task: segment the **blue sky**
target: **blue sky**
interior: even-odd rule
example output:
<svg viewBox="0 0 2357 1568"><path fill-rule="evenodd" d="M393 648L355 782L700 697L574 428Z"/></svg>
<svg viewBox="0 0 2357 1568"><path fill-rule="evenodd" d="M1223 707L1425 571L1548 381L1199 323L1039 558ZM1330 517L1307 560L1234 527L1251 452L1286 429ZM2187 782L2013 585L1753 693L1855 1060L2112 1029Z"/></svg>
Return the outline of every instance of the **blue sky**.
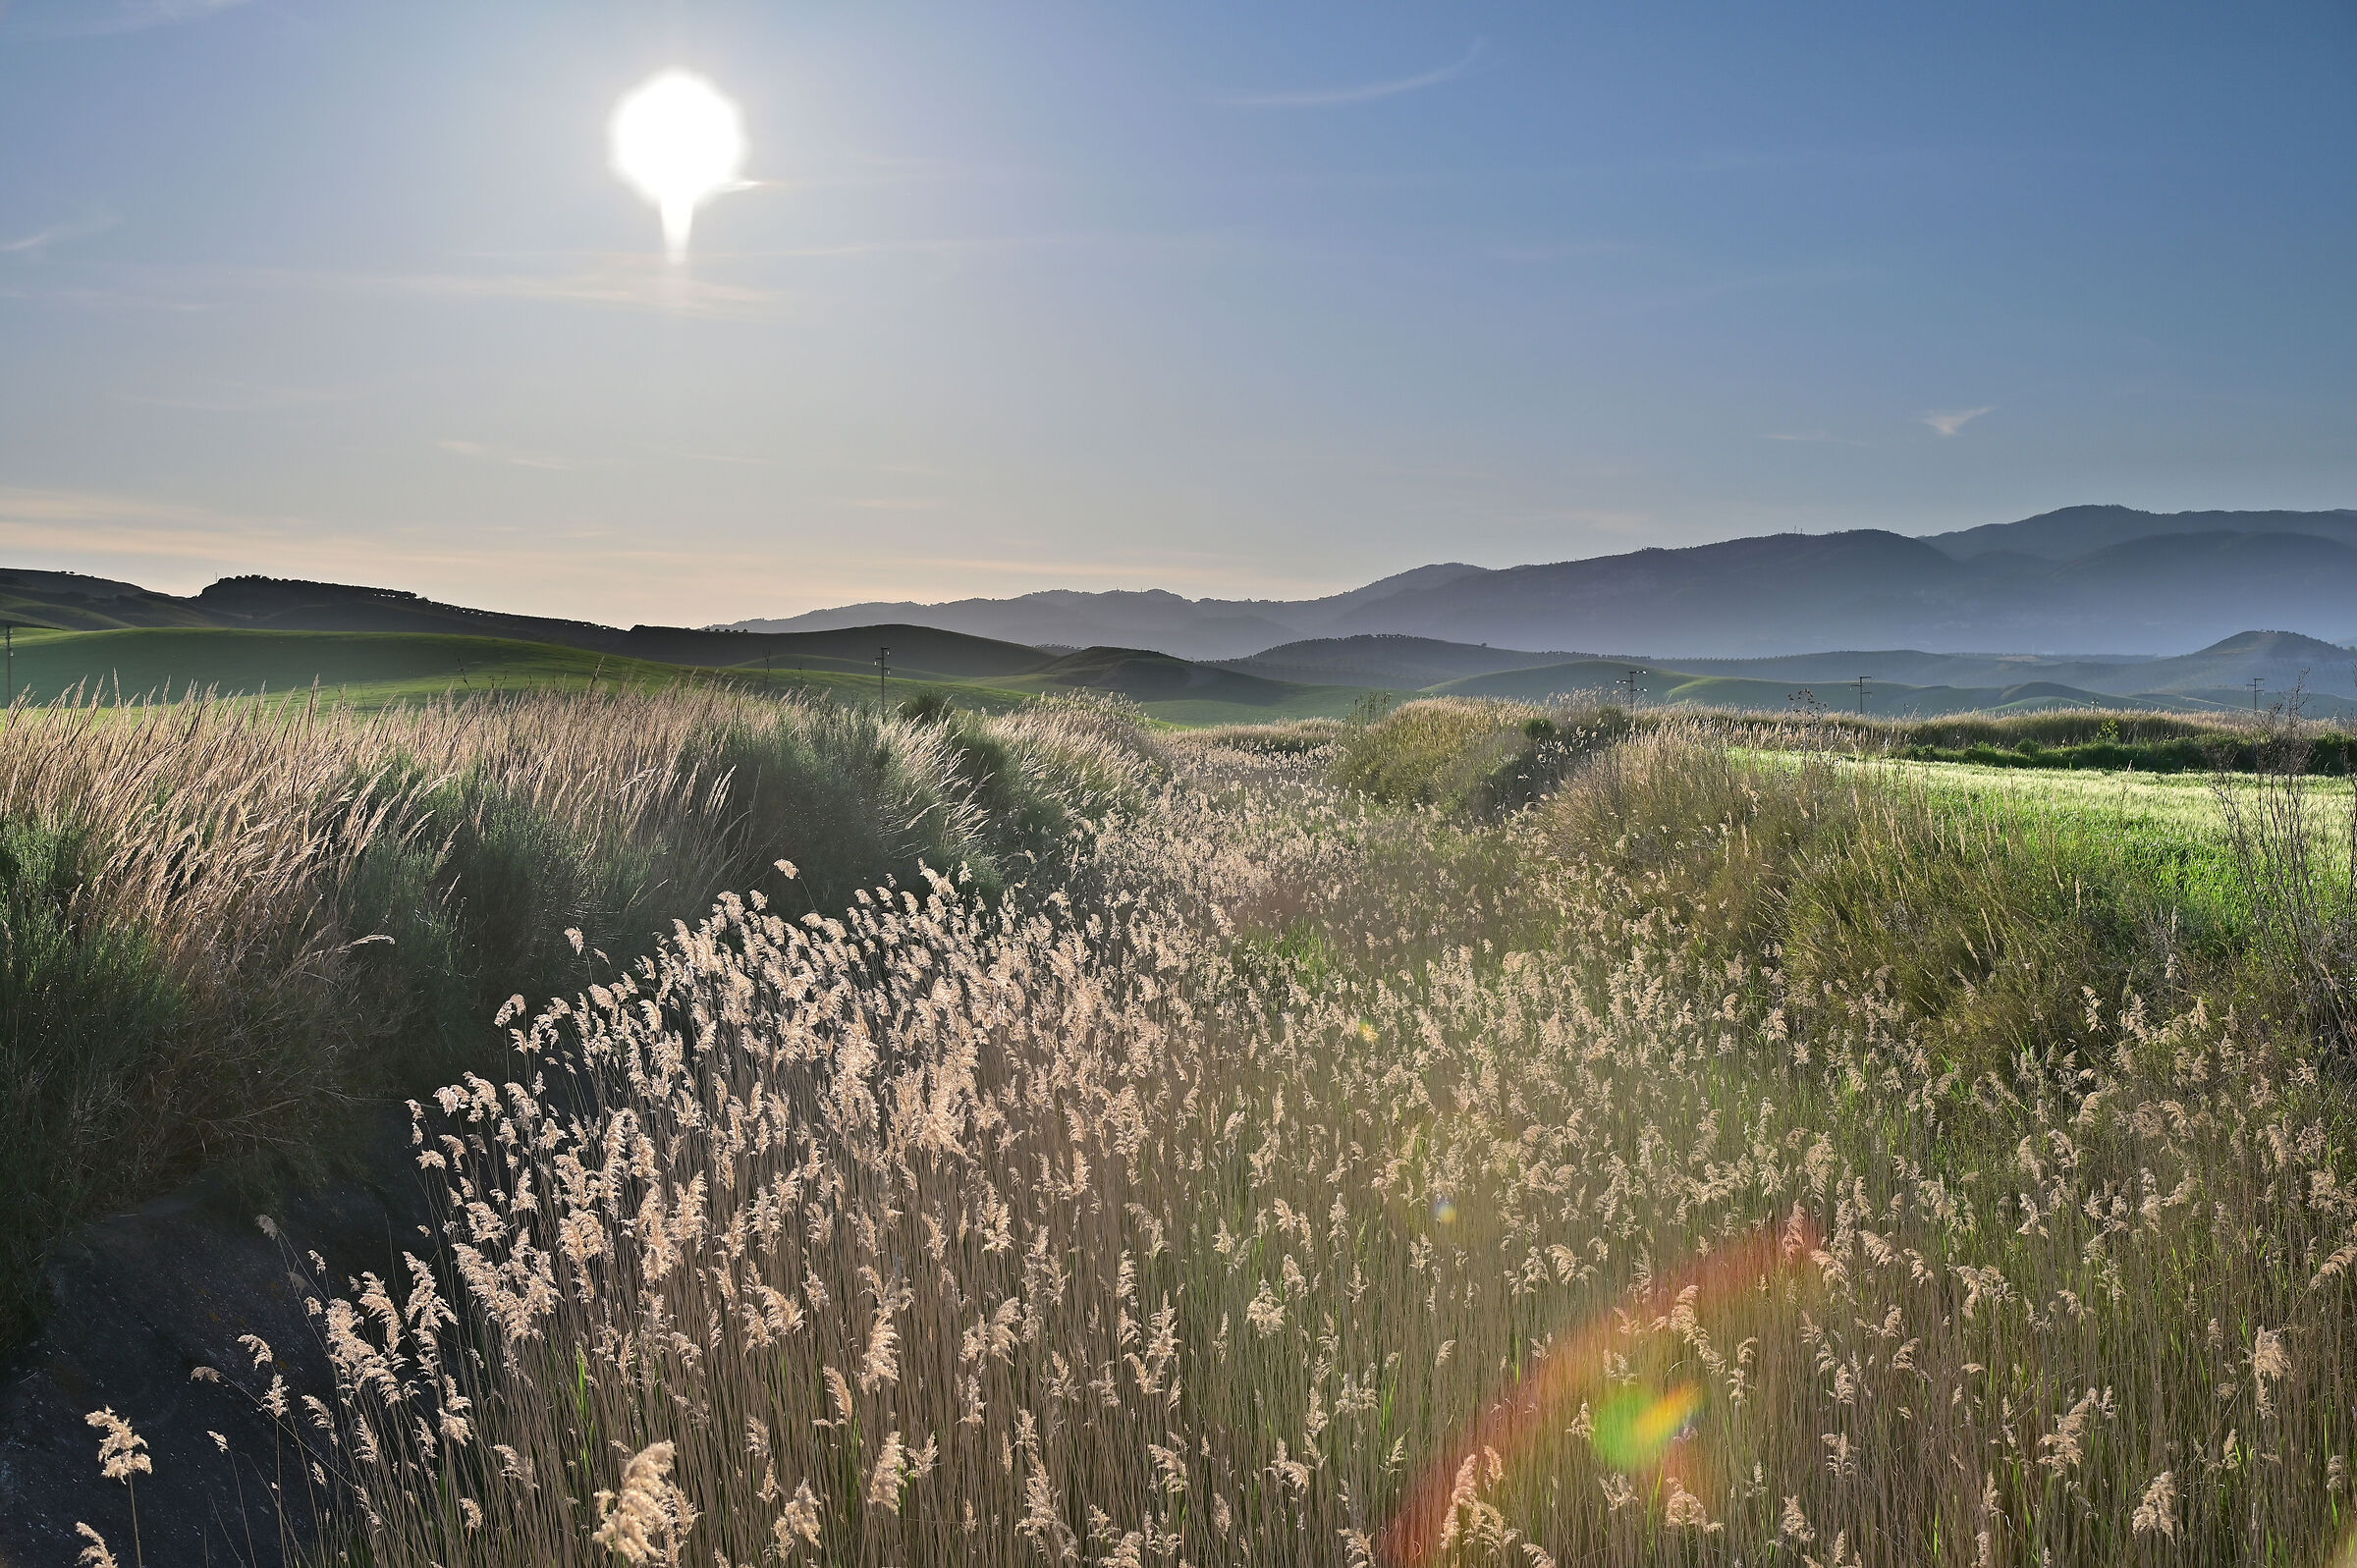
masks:
<svg viewBox="0 0 2357 1568"><path fill-rule="evenodd" d="M2344 5L1588 6L670 4L303 0L21 0L0 15L0 562L99 571L183 590L239 569L381 582L467 602L618 621L705 622L864 599L1133 585L1254 597L1326 592L1437 559L1506 566L1792 528L1937 531L2095 500L2160 508L2357 506L2357 9ZM672 65L702 71L744 107L755 184L704 208L685 274L667 273L655 212L607 169L605 120L622 93Z"/></svg>

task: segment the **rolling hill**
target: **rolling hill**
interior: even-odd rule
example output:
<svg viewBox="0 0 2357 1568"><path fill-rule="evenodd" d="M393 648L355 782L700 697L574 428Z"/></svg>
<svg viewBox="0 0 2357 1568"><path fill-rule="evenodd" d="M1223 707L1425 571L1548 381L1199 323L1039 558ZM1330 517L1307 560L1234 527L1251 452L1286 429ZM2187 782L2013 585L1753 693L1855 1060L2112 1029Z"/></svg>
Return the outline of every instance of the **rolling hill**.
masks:
<svg viewBox="0 0 2357 1568"><path fill-rule="evenodd" d="M1430 692L1540 702L1568 695L1654 706L1676 705L1787 713L1805 705L1847 711L1857 704L1856 688L1841 684L1797 685L1784 681L1711 675L1623 661L1584 660L1559 665L1491 674L1438 684ZM1939 717L1969 712L2019 712L2063 708L2154 709L2191 713L2215 711L2222 704L2192 694L2151 692L2123 695L2096 692L2052 681L2032 680L2001 686L1914 685L1868 681L1862 711L1877 716ZM2357 709L2357 704L2325 697L2313 711L2318 717Z"/></svg>
<svg viewBox="0 0 2357 1568"><path fill-rule="evenodd" d="M702 667L734 666L872 672L879 645L892 648L891 665L947 678L987 679L1035 671L1054 657L1033 647L914 624L884 624L782 634L650 625L617 628L584 622L492 612L436 602L403 590L254 576L225 578L187 598L158 594L133 584L68 573L0 568L0 616L21 624L79 630L171 627L254 631L353 632L488 637L576 649L598 655Z"/></svg>
<svg viewBox="0 0 2357 1568"><path fill-rule="evenodd" d="M1165 592L1057 590L1004 600L969 599L942 605L866 604L743 624L769 631L807 630L888 619L1034 644L1150 643L1181 657L1246 662L1272 648L1377 633L1516 648L1626 648L1719 660L1787 654L1837 644L2155 654L2219 639L2258 624L2330 638L2357 631L2357 512L2152 514L2119 507L2073 507L2035 517L1921 539L1874 528L1821 535L1781 534L1495 569L1453 563L1418 568L1343 593L1301 601L1190 599Z"/></svg>
<svg viewBox="0 0 2357 1568"><path fill-rule="evenodd" d="M301 693L310 689L363 707L451 696L462 698L524 689L584 689L718 681L741 687L824 693L849 703L872 703L880 690L873 667L818 656L714 668L685 665L512 638L426 632L250 630L212 627L150 626L79 631L22 628L14 634L14 692L28 701L129 702L209 692L223 696ZM992 682L893 665L884 692L895 703L928 687L943 690L961 706L1004 712L1045 692L1115 692L1138 703L1149 717L1176 724L1248 722L1344 714L1365 693L1351 687L1274 681L1137 650L1094 649L1058 659L1034 655L1035 673ZM859 628L868 639L893 628Z"/></svg>
<svg viewBox="0 0 2357 1568"><path fill-rule="evenodd" d="M2166 534L2232 532L2308 534L2357 546L2357 510L2345 509L2322 512L2254 511L2240 512L2216 511L2155 514L2120 506L2074 506L2014 522L1989 524L1926 537L1926 542L1962 561L2002 552L2060 564L2109 547Z"/></svg>
<svg viewBox="0 0 2357 1568"><path fill-rule="evenodd" d="M1459 643L1396 633L1372 633L1343 637L1303 640L1273 647L1245 659L1217 661L1221 668L1280 679L1349 684L1372 687L1421 687L1465 676L1558 663L1588 656L1563 652L1542 653Z"/></svg>
<svg viewBox="0 0 2357 1568"><path fill-rule="evenodd" d="M1082 647L1145 640L1174 655L1194 659L1239 658L1405 594L1414 594L1485 571L1461 563L1418 568L1343 593L1305 602L1192 600L1162 590L1049 590L1005 600L973 599L934 605L871 602L807 613L791 618L736 622L740 628L775 633L827 629L883 621L915 622L1032 644Z"/></svg>
<svg viewBox="0 0 2357 1568"><path fill-rule="evenodd" d="M1098 646L1064 656L1046 669L1008 682L1015 690L1093 690L1117 694L1138 702L1151 716L1181 724L1272 721L1308 717L1340 717L1368 693L1356 685L1287 681L1187 661L1153 651Z"/></svg>
<svg viewBox="0 0 2357 1568"><path fill-rule="evenodd" d="M872 700L876 649L889 647L890 696L934 683L971 705L1000 708L1054 691L1106 691L1138 703L1150 716L1181 725L1345 715L1373 690L1526 698L1617 691L1641 701L1781 711L1808 698L1847 708L1855 676L1869 676L1869 711L1939 715L1980 708L2145 706L2215 711L2270 701L2304 685L2315 717L2346 712L2357 689L2357 653L2295 631L2238 631L2193 653L2161 657L1938 653L1904 649L1672 660L1550 653L1389 632L1292 640L1244 659L1211 662L1111 643L1062 653L955 630L902 623L765 632L727 628L629 627L475 611L392 590L258 578L228 579L187 599L74 573L0 570L0 602L16 608L18 688L44 702L74 691L103 700L209 689L232 694L326 687L366 703L518 688L717 679ZM2232 567L2269 576L2310 548L2349 550L2320 535L2185 531L2161 535L2112 574L2158 599L2176 563L2228 581ZM1344 615L1371 613L1401 595L1451 596L1505 574L1453 568L1358 597ZM1704 548L1729 559L1723 581L1786 548L1774 539ZM1630 587L1653 551L1608 561L1578 588ZM1819 564L1858 563L1852 535L1807 541ZM1866 560L1932 547L1884 534L1871 540ZM2116 543L2058 568L2060 577L2098 573Z"/></svg>
<svg viewBox="0 0 2357 1568"><path fill-rule="evenodd" d="M443 694L536 688L581 689L595 679L615 683L672 683L689 676L680 667L516 639L446 634L223 630L215 628L137 627L84 631L18 631L14 637L13 670L16 692L34 701L74 700L126 701L214 691L225 695L302 691L315 685L367 705Z"/></svg>

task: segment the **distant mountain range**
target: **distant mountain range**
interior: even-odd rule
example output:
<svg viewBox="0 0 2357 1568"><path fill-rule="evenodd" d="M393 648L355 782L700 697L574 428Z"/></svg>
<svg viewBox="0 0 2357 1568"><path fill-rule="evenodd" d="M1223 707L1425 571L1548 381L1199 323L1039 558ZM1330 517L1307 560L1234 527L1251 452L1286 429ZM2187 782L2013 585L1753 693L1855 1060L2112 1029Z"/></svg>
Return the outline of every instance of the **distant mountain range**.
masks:
<svg viewBox="0 0 2357 1568"><path fill-rule="evenodd" d="M572 650L560 663L574 676L658 665L737 670L866 699L881 646L899 682L966 682L997 702L1059 689L1121 692L1162 719L1192 723L1345 714L1372 692L1434 692L1531 699L1617 692L1633 701L1780 710L1807 702L1913 715L2073 706L2160 707L2191 712L2273 704L2304 686L2312 718L2357 711L2352 650L2290 631L2244 631L2174 657L1945 653L1906 648L1658 661L1626 655L1541 651L1393 633L1296 639L1237 660L1196 661L1118 643L1053 649L903 622L780 632L640 625L628 628L469 609L393 589L249 576L225 579L186 598L74 573L0 568L0 620L53 631L16 639L16 672L29 688L54 694L86 679L133 693L180 686L244 691L400 678L466 680L469 663L532 678L534 647ZM1358 607L1381 605L1390 594L1444 591L1475 568L1433 568L1349 596ZM358 634L333 644L304 633Z"/></svg>
<svg viewBox="0 0 2357 1568"><path fill-rule="evenodd" d="M1169 592L1054 590L1009 599L857 604L785 619L737 622L737 629L794 633L896 621L1033 645L1145 645L1188 659L1237 660L1281 644L1389 632L1459 644L1672 651L1691 661L1779 655L1839 645L2151 654L2210 643L2255 625L2282 627L2329 639L2357 634L2357 511L2148 513L2117 506L2084 506L1923 539L1878 530L1750 537L1706 545L1496 569L1455 563L1423 567L1340 594L1304 601L1189 599Z"/></svg>

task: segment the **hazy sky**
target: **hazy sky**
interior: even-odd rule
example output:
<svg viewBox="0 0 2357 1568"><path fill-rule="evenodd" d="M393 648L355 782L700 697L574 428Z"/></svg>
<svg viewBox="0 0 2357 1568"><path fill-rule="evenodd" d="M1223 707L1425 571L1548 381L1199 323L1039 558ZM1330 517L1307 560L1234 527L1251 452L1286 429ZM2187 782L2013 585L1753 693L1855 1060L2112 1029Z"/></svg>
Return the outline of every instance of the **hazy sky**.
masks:
<svg viewBox="0 0 2357 1568"><path fill-rule="evenodd" d="M2331 5L1625 5L597 3L593 0L22 0L0 15L0 563L100 571L184 591L230 570L365 580L501 608L693 623L872 597L940 598L1064 585L1294 597L1441 559L1506 566L1790 528L1935 531L2097 500L2160 508L2357 506L2357 7ZM685 277L667 278L656 213L608 170L605 121L624 91L669 65L702 71L743 105L757 184L702 210Z"/></svg>

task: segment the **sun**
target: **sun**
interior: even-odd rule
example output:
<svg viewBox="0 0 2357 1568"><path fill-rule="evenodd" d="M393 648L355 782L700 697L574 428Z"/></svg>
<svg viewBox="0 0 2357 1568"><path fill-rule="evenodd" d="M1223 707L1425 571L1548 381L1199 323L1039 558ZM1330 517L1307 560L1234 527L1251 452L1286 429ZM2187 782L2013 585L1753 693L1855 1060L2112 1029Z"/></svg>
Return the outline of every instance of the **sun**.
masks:
<svg viewBox="0 0 2357 1568"><path fill-rule="evenodd" d="M669 255L675 262L685 258L694 209L705 200L739 187L747 144L740 110L705 78L676 69L659 74L624 97L615 109L610 128L613 166L617 174L658 206Z"/></svg>

